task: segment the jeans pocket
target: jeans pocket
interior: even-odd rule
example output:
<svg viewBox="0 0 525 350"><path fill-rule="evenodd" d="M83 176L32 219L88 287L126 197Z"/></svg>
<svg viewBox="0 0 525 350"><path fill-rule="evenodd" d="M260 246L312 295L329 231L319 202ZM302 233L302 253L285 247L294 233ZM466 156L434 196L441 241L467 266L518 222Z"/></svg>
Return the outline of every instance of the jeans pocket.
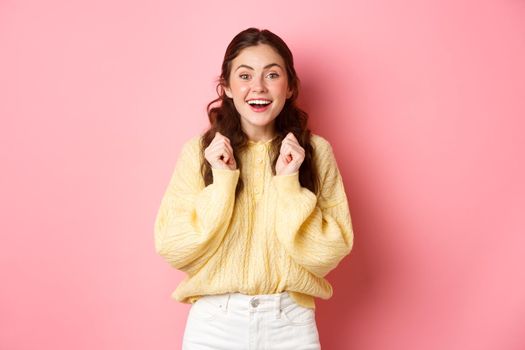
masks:
<svg viewBox="0 0 525 350"><path fill-rule="evenodd" d="M295 302L285 307L281 311L281 318L286 322L291 325L306 325L315 324L315 311L314 309L302 306Z"/></svg>
<svg viewBox="0 0 525 350"><path fill-rule="evenodd" d="M206 299L206 297L201 297L196 301L192 304L189 313L189 317L194 317L201 320L211 320L218 316L222 311L225 305L220 304L215 301Z"/></svg>

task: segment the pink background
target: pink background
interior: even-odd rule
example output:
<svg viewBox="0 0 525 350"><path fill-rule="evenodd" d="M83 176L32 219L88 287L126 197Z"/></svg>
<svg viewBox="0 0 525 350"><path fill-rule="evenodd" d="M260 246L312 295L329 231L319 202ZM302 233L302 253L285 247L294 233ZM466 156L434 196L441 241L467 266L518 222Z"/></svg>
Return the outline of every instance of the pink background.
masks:
<svg viewBox="0 0 525 350"><path fill-rule="evenodd" d="M153 221L182 143L208 126L205 105L215 97L215 85L225 48L236 33L250 26L268 28L282 37L292 49L303 88L300 103L310 113L311 129L331 141L344 179L355 229L355 249L327 279L334 285L334 296L328 301L318 300L317 316L323 349L446 349L525 349L525 271L524 267L525 157L525 2L517 0L467 1L372 0L305 3L301 1L178 2L172 1L0 1L0 158L1 162L0 189L0 349L179 349L189 305L170 300L170 295L184 275L168 266L154 251Z"/></svg>

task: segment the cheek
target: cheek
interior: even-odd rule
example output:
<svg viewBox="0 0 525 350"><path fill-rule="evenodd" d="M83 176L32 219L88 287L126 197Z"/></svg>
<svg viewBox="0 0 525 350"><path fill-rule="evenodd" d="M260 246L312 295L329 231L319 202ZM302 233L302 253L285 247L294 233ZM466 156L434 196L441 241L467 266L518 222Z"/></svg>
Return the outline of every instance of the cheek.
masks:
<svg viewBox="0 0 525 350"><path fill-rule="evenodd" d="M234 80L235 81L231 81L230 85L232 94L234 95L234 99L240 99L244 100L244 96L243 96L247 91L249 87L242 83Z"/></svg>
<svg viewBox="0 0 525 350"><path fill-rule="evenodd" d="M288 85L286 81L283 81L283 82L276 85L275 86L275 91L282 95L286 95L288 87Z"/></svg>

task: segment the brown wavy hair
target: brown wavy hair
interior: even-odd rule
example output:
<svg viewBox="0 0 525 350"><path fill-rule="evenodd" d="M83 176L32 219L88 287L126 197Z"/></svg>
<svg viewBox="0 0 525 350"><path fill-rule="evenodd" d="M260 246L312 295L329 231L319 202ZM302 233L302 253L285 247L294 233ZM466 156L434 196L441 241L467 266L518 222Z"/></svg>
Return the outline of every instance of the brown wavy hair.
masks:
<svg viewBox="0 0 525 350"><path fill-rule="evenodd" d="M292 132L305 152L305 157L299 169L299 179L301 186L306 187L317 195L319 187L319 180L317 170L313 163L313 148L310 141L311 132L307 126L308 114L297 106L296 102L299 93L300 81L295 71L292 53L286 44L280 37L266 29L262 30L252 27L242 31L235 36L227 47L222 65L222 70L217 82L216 90L219 97L210 102L207 106L207 110L210 126L201 139L201 171L206 186L214 182L210 164L204 159L204 151L212 141L217 131L229 138L237 165L242 173L242 165L239 159L239 153L248 146L248 137L241 128L240 116L234 105L233 100L225 95L224 87L229 87L229 78L232 66L232 62L244 48L261 44L266 44L275 49L284 60L288 79L288 85L293 91L292 96L286 100L282 110L275 120L275 126L276 138L271 142L270 150L272 169L272 175L276 174L275 167L279 154L281 143L288 133ZM236 190L236 196L243 189L244 185L241 176L239 178Z"/></svg>

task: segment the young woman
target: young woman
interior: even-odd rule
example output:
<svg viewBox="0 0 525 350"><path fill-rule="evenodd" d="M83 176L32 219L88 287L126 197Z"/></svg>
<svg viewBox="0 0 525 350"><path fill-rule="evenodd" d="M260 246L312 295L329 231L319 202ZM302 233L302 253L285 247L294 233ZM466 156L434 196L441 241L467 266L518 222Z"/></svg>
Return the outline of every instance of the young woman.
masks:
<svg viewBox="0 0 525 350"><path fill-rule="evenodd" d="M184 143L155 221L155 250L175 268L188 274L171 296L178 301L191 304L183 339L183 350L212 349L234 350L239 349L320 349L319 338L315 317L315 297L326 299L332 297L332 287L324 278L353 248L353 232L345 190L330 143L307 128L307 114L296 105L299 89L299 80L294 68L292 53L282 39L268 30L248 28L235 36L227 48L217 88L219 97L208 105L210 127L204 134L195 136Z"/></svg>

